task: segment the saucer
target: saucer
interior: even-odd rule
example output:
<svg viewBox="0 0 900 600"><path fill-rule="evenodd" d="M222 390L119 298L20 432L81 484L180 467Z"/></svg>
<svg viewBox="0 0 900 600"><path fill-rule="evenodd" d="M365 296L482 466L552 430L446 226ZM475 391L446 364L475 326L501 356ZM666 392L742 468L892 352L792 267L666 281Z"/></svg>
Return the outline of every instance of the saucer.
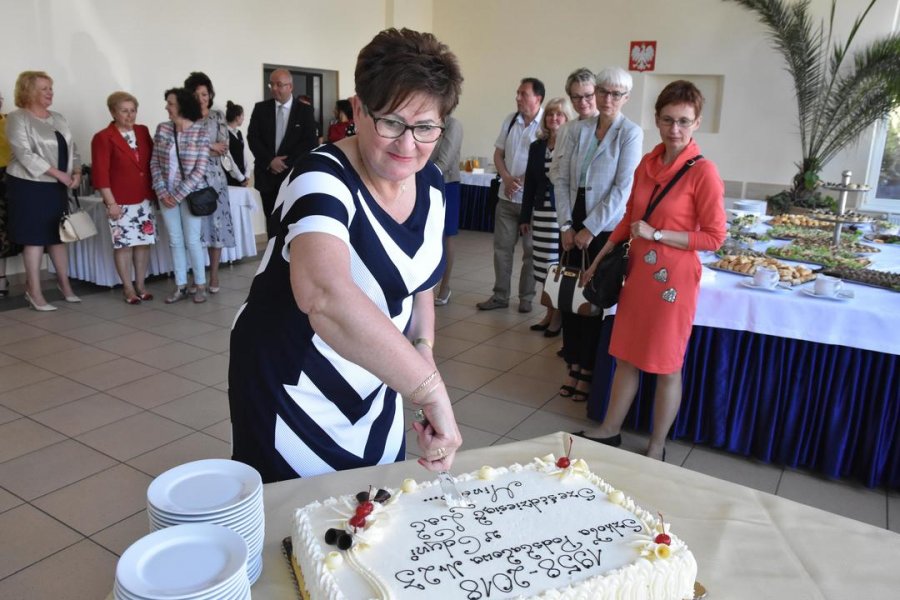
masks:
<svg viewBox="0 0 900 600"><path fill-rule="evenodd" d="M783 292L790 291L791 288L779 283L772 287L764 287L756 285L752 277L748 277L740 281L740 284L745 287L761 291L772 292Z"/></svg>
<svg viewBox="0 0 900 600"><path fill-rule="evenodd" d="M825 295L817 294L814 289L809 289L805 288L801 290L804 294L812 297L836 301L848 301L854 298L855 294L850 290L842 290L834 295Z"/></svg>

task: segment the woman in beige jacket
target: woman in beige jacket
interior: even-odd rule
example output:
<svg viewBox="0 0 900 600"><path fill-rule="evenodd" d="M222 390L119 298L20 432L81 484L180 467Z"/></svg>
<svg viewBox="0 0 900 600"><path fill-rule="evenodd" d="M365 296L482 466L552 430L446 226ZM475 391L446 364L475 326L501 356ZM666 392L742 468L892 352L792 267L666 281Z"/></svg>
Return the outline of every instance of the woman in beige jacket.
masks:
<svg viewBox="0 0 900 600"><path fill-rule="evenodd" d="M82 301L73 293L67 273L67 251L59 236L59 222L66 208L68 190L80 186L81 165L67 121L59 113L48 110L53 100L53 80L43 71L25 71L20 74L15 85L15 103L20 109L8 114L6 130L12 154L7 170L7 187L10 236L14 242L24 245L23 255L26 274L25 298L34 309L40 311L56 310L55 306L46 301L41 290L40 269L45 247L56 270L58 287L67 302L77 303Z"/></svg>

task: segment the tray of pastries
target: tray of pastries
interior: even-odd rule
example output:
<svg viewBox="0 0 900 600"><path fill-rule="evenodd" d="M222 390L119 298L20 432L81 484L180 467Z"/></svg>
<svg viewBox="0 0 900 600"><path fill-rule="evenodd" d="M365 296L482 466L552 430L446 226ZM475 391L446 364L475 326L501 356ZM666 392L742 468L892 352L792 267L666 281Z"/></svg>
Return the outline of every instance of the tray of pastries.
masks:
<svg viewBox="0 0 900 600"><path fill-rule="evenodd" d="M769 232L769 237L777 239L789 239L787 240L802 239L817 240L825 242L833 238L833 226L831 226L832 231L828 231L824 229L784 224L773 226Z"/></svg>
<svg viewBox="0 0 900 600"><path fill-rule="evenodd" d="M894 273L864 269L844 267L833 267L827 269L824 273L848 281L864 285L900 292L900 273Z"/></svg>
<svg viewBox="0 0 900 600"><path fill-rule="evenodd" d="M811 217L821 221L826 221L834 223L871 223L877 219L871 215L863 214L852 211L847 211L841 214L825 209L813 209L810 214Z"/></svg>
<svg viewBox="0 0 900 600"><path fill-rule="evenodd" d="M802 265L790 265L770 257L762 256L732 255L724 255L718 260L704 265L711 269L746 275L752 277L759 267L767 267L776 269L779 274L780 281L790 285L799 285L815 279L817 275L813 269Z"/></svg>
<svg viewBox="0 0 900 600"><path fill-rule="evenodd" d="M848 238L842 238L837 248L843 253L862 254L868 254L881 252L880 248L870 244L865 244L854 240L848 236ZM793 242L793 245L812 248L826 247L831 250L835 247L830 244L830 239L827 241L803 239L798 239Z"/></svg>
<svg viewBox="0 0 900 600"><path fill-rule="evenodd" d="M870 234L866 235L864 239L876 244L900 244L900 235L885 234Z"/></svg>
<svg viewBox="0 0 900 600"><path fill-rule="evenodd" d="M828 245L801 245L793 242L784 246L767 248L766 253L770 256L790 260L816 264L828 267L846 266L852 268L864 268L871 264L870 260L845 249Z"/></svg>
<svg viewBox="0 0 900 600"><path fill-rule="evenodd" d="M769 225L776 226L785 226L824 229L833 230L834 226L832 222L828 222L816 219L804 214L782 214L774 217L769 223Z"/></svg>

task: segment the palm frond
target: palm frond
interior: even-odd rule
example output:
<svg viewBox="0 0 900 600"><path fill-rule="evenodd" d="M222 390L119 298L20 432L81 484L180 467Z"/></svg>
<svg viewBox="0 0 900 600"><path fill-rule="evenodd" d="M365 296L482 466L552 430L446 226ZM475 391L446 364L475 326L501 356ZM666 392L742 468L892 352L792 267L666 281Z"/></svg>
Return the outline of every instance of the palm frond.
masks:
<svg viewBox="0 0 900 600"><path fill-rule="evenodd" d="M809 171L817 172L843 148L857 139L860 134L900 105L900 33L874 41L852 53L854 43L862 25L877 0L870 0L853 22L843 42L835 41L836 0L832 0L828 20L815 25L809 11L810 0L725 0L737 3L752 11L767 28L775 49L782 55L795 86L803 160L798 165L800 171L794 178L795 189L799 191L801 183L809 178Z"/></svg>

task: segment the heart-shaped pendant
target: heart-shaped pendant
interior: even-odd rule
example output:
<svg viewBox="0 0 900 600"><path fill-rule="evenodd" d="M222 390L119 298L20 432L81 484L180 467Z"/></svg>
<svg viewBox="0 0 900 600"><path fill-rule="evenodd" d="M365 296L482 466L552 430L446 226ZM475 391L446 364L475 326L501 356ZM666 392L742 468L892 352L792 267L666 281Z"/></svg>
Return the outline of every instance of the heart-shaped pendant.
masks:
<svg viewBox="0 0 900 600"><path fill-rule="evenodd" d="M670 303L674 303L676 299L677 294L677 290L673 288L669 288L662 292L662 296L663 300Z"/></svg>
<svg viewBox="0 0 900 600"><path fill-rule="evenodd" d="M645 263L655 265L657 261L657 254L655 250L651 249L645 254L644 259Z"/></svg>
<svg viewBox="0 0 900 600"><path fill-rule="evenodd" d="M652 275L654 279L659 282L666 283L668 278L668 272L666 268L662 268Z"/></svg>

